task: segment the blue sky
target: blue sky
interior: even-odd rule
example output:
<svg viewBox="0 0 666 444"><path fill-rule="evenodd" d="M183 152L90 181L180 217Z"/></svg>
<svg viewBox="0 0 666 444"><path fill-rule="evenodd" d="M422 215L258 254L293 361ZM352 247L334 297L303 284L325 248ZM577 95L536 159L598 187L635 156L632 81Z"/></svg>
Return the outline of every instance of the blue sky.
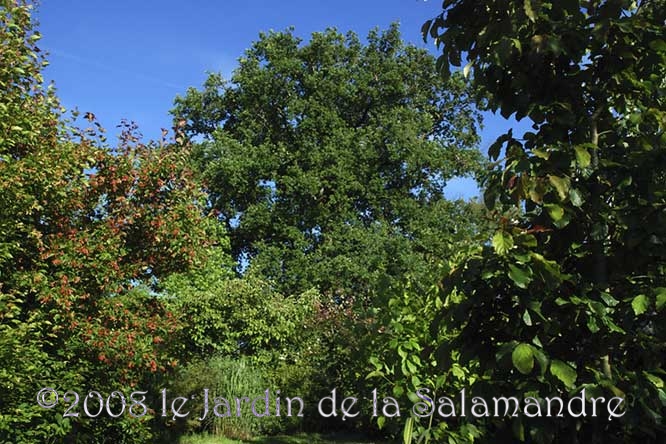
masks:
<svg viewBox="0 0 666 444"><path fill-rule="evenodd" d="M260 31L281 30L294 25L296 34L305 39L313 32L335 27L342 32L353 30L363 38L373 27L385 28L394 21L400 21L403 39L436 53L433 42L423 43L420 33L422 23L438 13L442 3L438 0L338 0L334 1L302 0L281 1L255 0L238 1L190 0L186 1L164 0L116 0L111 2L71 0L43 0L37 11L39 29L43 36L40 47L48 52L50 64L45 73L47 80L54 80L63 106L93 112L110 133L117 132L115 126L123 118L135 121L146 138L158 138L162 127L170 128L171 120L168 112L176 95L184 93L189 86L200 87L209 71L219 71L228 77L242 53L257 38ZM481 147L484 151L509 124L500 117L486 116ZM472 180L453 180L447 187L448 197L469 197L477 195L478 191Z"/></svg>

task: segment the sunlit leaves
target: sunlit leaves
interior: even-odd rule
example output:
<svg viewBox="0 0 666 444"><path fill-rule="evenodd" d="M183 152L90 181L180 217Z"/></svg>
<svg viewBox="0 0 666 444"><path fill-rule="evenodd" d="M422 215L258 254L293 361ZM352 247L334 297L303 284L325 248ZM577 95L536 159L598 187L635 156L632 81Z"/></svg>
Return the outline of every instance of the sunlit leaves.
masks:
<svg viewBox="0 0 666 444"><path fill-rule="evenodd" d="M550 364L550 373L558 379L564 384L566 388L571 389L573 388L577 378L577 373L571 366L564 362L559 360L553 360Z"/></svg>
<svg viewBox="0 0 666 444"><path fill-rule="evenodd" d="M508 233L501 231L497 231L492 239L492 244L497 254L502 255L506 254L512 248L514 243L512 236Z"/></svg>
<svg viewBox="0 0 666 444"><path fill-rule="evenodd" d="M591 156L588 149L585 145L578 145L574 147L576 159L577 162L581 168L585 168L589 166L591 162ZM592 149L597 149L593 145Z"/></svg>
<svg viewBox="0 0 666 444"><path fill-rule="evenodd" d="M552 2L532 0L508 3L463 1L445 2L438 22L432 21L441 51L449 60L461 58L471 65L464 71L493 111L533 120L533 130L517 138L509 131L490 146L489 155L497 167L486 177L485 203L499 215L511 210L521 214L503 226L502 233L518 227L535 233L535 246L521 245L514 233L515 247L505 249L502 235L496 234L481 256L475 256L459 266L468 272L455 274L444 288L466 288L467 299L441 318L465 320L455 341L467 359L478 359L481 366L480 377L506 381L512 386L542 392L542 383L571 390L582 385L601 394L631 397L638 401L622 420L600 427L587 420L548 428L536 421L513 422L514 439L529 438L540 443L570 439L591 440L619 435L638 441L658 442L664 408L657 390L645 373L663 372L663 359L658 358L666 333L659 316L663 314L666 261L663 246L666 242L664 182L666 129L664 90L666 58L663 33L666 11L663 2ZM524 344L513 363L518 372L508 375L504 366L483 365L487 356L510 343ZM530 373L528 344L544 349L551 370L538 378ZM502 346L482 342L481 337L502 338ZM499 432L488 439L511 439ZM539 317L529 303L539 301ZM494 380L488 386L501 387Z"/></svg>
<svg viewBox="0 0 666 444"><path fill-rule="evenodd" d="M536 14L535 10L538 6L538 2L534 2L533 0L524 0L524 9L525 13L529 19L533 22L535 22L537 17Z"/></svg>
<svg viewBox="0 0 666 444"><path fill-rule="evenodd" d="M197 147L195 157L211 192L211 201L231 235L233 253L239 261L249 261L251 272L275 280L285 294L316 286L334 298L366 298L382 283L386 284L407 273L428 274L427 258L446 253L459 239L476 230L476 206L445 201L443 191L450 177L480 173L480 157L475 148L478 115L471 107L470 91L460 75L445 82L436 72L434 57L402 41L396 25L385 31L373 30L364 44L354 33L343 35L332 29L315 34L305 43L290 31L263 34L248 50L228 84L218 75L211 75L200 92L191 88L184 97L177 97L174 114L189 134L202 136L211 140Z"/></svg>
<svg viewBox="0 0 666 444"><path fill-rule="evenodd" d="M662 287L661 287L657 289L656 300L656 307L657 311L661 311L666 304L666 288Z"/></svg>
<svg viewBox="0 0 666 444"><path fill-rule="evenodd" d="M640 315L644 313L648 310L649 304L649 300L646 295L639 295L632 299L631 305L633 310L636 315Z"/></svg>
<svg viewBox="0 0 666 444"><path fill-rule="evenodd" d="M23 413L19 415L0 415L0 441L23 442L72 441L71 428L76 427L78 436L89 436L96 427L105 426L105 437L117 441L145 442L151 437L147 425L120 418L112 423L63 420L52 413L25 403L34 397L36 386L57 386L82 392L84 385L105 392L128 389L171 370L178 363L170 340L180 328L182 321L148 290L168 274L187 269L206 260L213 243L225 244L223 237L204 215L203 196L188 163L186 146L139 144L133 125L125 125L119 146L109 148L91 111L82 115L89 128L81 129L63 118L53 88L44 85L41 70L45 65L32 28L32 3L21 1L0 1L0 39L3 45L0 66L0 287L0 338L0 385L13 388L3 399L3 411Z"/></svg>
<svg viewBox="0 0 666 444"><path fill-rule="evenodd" d="M560 177L553 175L549 175L548 178L550 183L556 190L561 200L565 200L569 190L570 182L568 178L564 177Z"/></svg>
<svg viewBox="0 0 666 444"><path fill-rule="evenodd" d="M516 346L512 353L512 361L517 370L524 374L528 374L532 371L534 364L534 353L532 345L522 343Z"/></svg>

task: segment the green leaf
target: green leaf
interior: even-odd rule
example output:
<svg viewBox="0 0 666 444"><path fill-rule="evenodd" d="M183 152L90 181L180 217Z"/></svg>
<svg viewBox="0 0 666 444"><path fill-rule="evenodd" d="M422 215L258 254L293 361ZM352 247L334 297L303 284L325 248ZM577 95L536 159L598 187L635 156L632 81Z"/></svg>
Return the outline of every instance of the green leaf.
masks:
<svg viewBox="0 0 666 444"><path fill-rule="evenodd" d="M433 20L431 19L432 20L428 20L422 25L421 30L421 32L424 43L427 43L428 33L431 27Z"/></svg>
<svg viewBox="0 0 666 444"><path fill-rule="evenodd" d="M570 302L560 297L557 297L554 302L559 306L563 306L569 304Z"/></svg>
<svg viewBox="0 0 666 444"><path fill-rule="evenodd" d="M565 200L568 194L570 186L570 181L568 178L551 175L548 175L548 179L551 184L557 191L561 200Z"/></svg>
<svg viewBox="0 0 666 444"><path fill-rule="evenodd" d="M567 388L573 388L577 378L577 374L575 370L565 362L558 360L552 360L550 366L550 373L564 383Z"/></svg>
<svg viewBox="0 0 666 444"><path fill-rule="evenodd" d="M576 160L578 164L581 168L585 168L589 166L591 162L591 156L586 147L578 145L574 147L575 151Z"/></svg>
<svg viewBox="0 0 666 444"><path fill-rule="evenodd" d="M655 375L649 373L644 371L643 373L646 378L656 386L654 387L660 388L664 388L664 381L660 378Z"/></svg>
<svg viewBox="0 0 666 444"><path fill-rule="evenodd" d="M657 39L650 42L649 45L650 48L658 52L666 52L666 42L661 39Z"/></svg>
<svg viewBox="0 0 666 444"><path fill-rule="evenodd" d="M549 366L549 360L545 353L542 351L538 349L534 350L534 355L539 366L541 371L541 375L543 376L547 370Z"/></svg>
<svg viewBox="0 0 666 444"><path fill-rule="evenodd" d="M521 343L513 350L512 357L512 361L516 369L523 374L528 374L532 371L534 364L534 355L533 348L529 344Z"/></svg>
<svg viewBox="0 0 666 444"><path fill-rule="evenodd" d="M597 240L604 240L608 235L608 226L605 222L599 222L594 224L590 233L592 239Z"/></svg>
<svg viewBox="0 0 666 444"><path fill-rule="evenodd" d="M492 244L495 251L498 255L504 255L514 246L513 239L509 234L502 231L497 231L492 239Z"/></svg>
<svg viewBox="0 0 666 444"><path fill-rule="evenodd" d="M384 373L378 370L374 370L367 375L365 379L370 379L376 377L383 377L384 375Z"/></svg>
<svg viewBox="0 0 666 444"><path fill-rule="evenodd" d="M556 222L562 219L564 215L564 210L561 206L554 204L546 204L544 206L548 212L552 220Z"/></svg>
<svg viewBox="0 0 666 444"><path fill-rule="evenodd" d="M488 155L491 160L497 160L500 154L501 147L503 146L504 142L504 141L499 139L492 143L488 150Z"/></svg>
<svg viewBox="0 0 666 444"><path fill-rule="evenodd" d="M488 150L489 158L493 160L497 160L500 154L501 149L505 142L513 140L512 133L512 128L507 133L500 136L492 143Z"/></svg>
<svg viewBox="0 0 666 444"><path fill-rule="evenodd" d="M409 417L406 422L405 427L403 433L403 443L406 444L411 444L413 437L413 424L414 420L413 417Z"/></svg>
<svg viewBox="0 0 666 444"><path fill-rule="evenodd" d="M571 202L573 206L577 207L581 207L584 201L581 194L577 189L573 188L572 187L569 191L569 197Z"/></svg>
<svg viewBox="0 0 666 444"><path fill-rule="evenodd" d="M528 310L525 310L522 317L524 323L528 326L532 326L532 320Z"/></svg>
<svg viewBox="0 0 666 444"><path fill-rule="evenodd" d="M666 393L664 390L660 389L658 391L658 395L662 406L666 407Z"/></svg>
<svg viewBox="0 0 666 444"><path fill-rule="evenodd" d="M656 307L657 311L661 311L661 310L666 304L666 287L659 287L655 290L657 291L656 298Z"/></svg>
<svg viewBox="0 0 666 444"><path fill-rule="evenodd" d="M610 381L606 380L602 381L601 380L601 385L606 388L610 390L613 394L615 396L623 398L626 398L626 394L620 389L616 386Z"/></svg>
<svg viewBox="0 0 666 444"><path fill-rule="evenodd" d="M512 352L516 345L516 341L513 341L500 345L498 350L496 353L495 358L496 356L496 361L498 364L511 352Z"/></svg>
<svg viewBox="0 0 666 444"><path fill-rule="evenodd" d="M531 280L530 272L515 266L513 264L509 264L509 276L519 288L526 289Z"/></svg>
<svg viewBox="0 0 666 444"><path fill-rule="evenodd" d="M637 295L632 301L631 305L634 312L637 316L646 312L649 306L649 300L646 295Z"/></svg>
<svg viewBox="0 0 666 444"><path fill-rule="evenodd" d="M546 150L534 148L532 151L535 156L542 159L547 160L549 159L551 153L550 152Z"/></svg>
<svg viewBox="0 0 666 444"><path fill-rule="evenodd" d="M532 0L524 0L524 10L527 16L532 22L536 22L536 14L533 7Z"/></svg>
<svg viewBox="0 0 666 444"><path fill-rule="evenodd" d="M571 220L572 215L568 212L565 212L562 218L558 220L553 222L553 223L556 227L560 229L563 228L569 224Z"/></svg>
<svg viewBox="0 0 666 444"><path fill-rule="evenodd" d="M518 50L519 54L523 55L522 54L522 45L520 41L520 40L513 38L511 40L515 48Z"/></svg>
<svg viewBox="0 0 666 444"><path fill-rule="evenodd" d="M449 79L451 75L449 66L447 58L443 55L441 55L437 58L436 65L436 71L439 72L444 80L448 80Z"/></svg>
<svg viewBox="0 0 666 444"><path fill-rule="evenodd" d="M472 65L473 67L473 62L468 62L463 69L463 76L466 78L468 78Z"/></svg>
<svg viewBox="0 0 666 444"><path fill-rule="evenodd" d="M616 306L619 302L617 299L613 298L610 294L606 292L602 292L600 296L603 301L610 307L612 307Z"/></svg>

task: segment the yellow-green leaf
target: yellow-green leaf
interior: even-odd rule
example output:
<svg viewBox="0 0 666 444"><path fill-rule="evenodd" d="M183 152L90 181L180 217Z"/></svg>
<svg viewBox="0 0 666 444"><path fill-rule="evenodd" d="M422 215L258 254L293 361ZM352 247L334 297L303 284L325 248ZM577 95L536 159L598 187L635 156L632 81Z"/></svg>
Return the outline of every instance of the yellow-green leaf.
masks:
<svg viewBox="0 0 666 444"><path fill-rule="evenodd" d="M534 364L534 357L533 348L529 344L521 343L513 350L512 355L512 361L516 369L523 374L528 374L532 371Z"/></svg>
<svg viewBox="0 0 666 444"><path fill-rule="evenodd" d="M560 220L561 220L564 215L564 210L561 206L554 204L547 204L545 205L544 205L550 216L552 220L556 222Z"/></svg>
<svg viewBox="0 0 666 444"><path fill-rule="evenodd" d="M561 200L565 200L568 194L568 191L570 187L570 181L568 178L551 175L549 175L548 178L551 184L557 191Z"/></svg>
<svg viewBox="0 0 666 444"><path fill-rule="evenodd" d="M591 156L586 147L582 146L574 146L575 151L576 161L581 168L585 168L589 166L591 162Z"/></svg>
<svg viewBox="0 0 666 444"><path fill-rule="evenodd" d="M413 437L413 422L414 422L412 417L411 417L407 419L404 430L403 435L403 443L406 444L411 444Z"/></svg>
<svg viewBox="0 0 666 444"><path fill-rule="evenodd" d="M577 374L575 370L565 362L558 360L552 360L550 367L550 373L564 383L567 388L573 388L574 385L577 378Z"/></svg>
<svg viewBox="0 0 666 444"><path fill-rule="evenodd" d="M576 189L572 187L569 191L569 197L571 202L573 206L577 207L581 207L584 201L583 200L581 193Z"/></svg>
<svg viewBox="0 0 666 444"><path fill-rule="evenodd" d="M655 375L649 373L644 371L643 373L646 377L651 382L658 388L664 388L664 381L660 378Z"/></svg>
<svg viewBox="0 0 666 444"><path fill-rule="evenodd" d="M634 312L637 316L647 311L649 305L649 301L646 295L637 295L632 301L631 305Z"/></svg>
<svg viewBox="0 0 666 444"><path fill-rule="evenodd" d="M536 22L536 14L533 7L532 2L532 0L524 0L524 10L527 16L532 22Z"/></svg>
<svg viewBox="0 0 666 444"><path fill-rule="evenodd" d="M666 304L666 287L659 287L655 290L657 290L656 301L656 307L657 311L660 311Z"/></svg>
<svg viewBox="0 0 666 444"><path fill-rule="evenodd" d="M525 310L522 317L524 323L528 326L532 326L532 320L530 315L528 311L526 310Z"/></svg>
<svg viewBox="0 0 666 444"><path fill-rule="evenodd" d="M514 246L513 239L509 234L502 231L497 231L493 237L492 242L493 247L498 255L503 255L505 254Z"/></svg>

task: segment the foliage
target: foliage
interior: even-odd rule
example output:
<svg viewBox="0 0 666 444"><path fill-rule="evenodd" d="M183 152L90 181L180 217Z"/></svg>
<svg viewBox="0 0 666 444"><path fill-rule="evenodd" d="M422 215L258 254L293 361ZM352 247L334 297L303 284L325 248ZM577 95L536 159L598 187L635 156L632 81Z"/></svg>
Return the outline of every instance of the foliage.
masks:
<svg viewBox="0 0 666 444"><path fill-rule="evenodd" d="M365 300L384 282L407 272L428 274L428 262L433 255L448 255L456 242L466 239L475 228L476 209L459 202L449 202L442 197L445 183L456 175L470 175L479 171L479 153L474 149L478 116L470 104L469 93L459 77L443 83L434 70L434 60L427 52L402 42L396 24L385 32L371 31L365 46L353 32L344 36L334 30L314 34L306 45L290 31L264 34L243 56L229 83L213 73L200 91L190 88L184 97L178 97L173 113L189 135L204 137L196 155L214 206L230 234L232 250L242 267L250 263L250 273L272 280L284 294L296 294L315 286L334 303Z"/></svg>
<svg viewBox="0 0 666 444"><path fill-rule="evenodd" d="M454 292L446 295L438 285L433 285L424 292L408 279L383 293L385 300L376 311L362 347L370 352L369 362L373 370L366 376L370 390L377 389L378 411L384 406L382 398L389 396L395 399L400 407L400 416L395 416L392 409L388 408L386 415L380 414L376 423L384 433L397 439L402 435L407 443L413 437L419 437L414 442L426 442L433 439L438 442L455 430L455 436L473 439L481 434L479 425L466 423L458 418L447 418L444 422L426 415L419 417L414 414L414 407L423 400L415 396L417 391L426 388L430 391L430 398L437 399L441 396L453 396L466 386L479 368L473 363L464 366L457 362L448 362L447 366L442 369L440 347L455 339L455 333L444 328L430 329L432 321L442 310L458 302L461 297ZM456 255L439 264L435 276L446 276L469 252L462 248ZM407 422L412 427L404 427Z"/></svg>
<svg viewBox="0 0 666 444"><path fill-rule="evenodd" d="M246 358L236 359L218 356L213 356L204 360L195 360L179 371L170 391L184 397L195 396L194 400L188 405L192 413L188 420L193 430L198 431L205 430L217 436L246 440L275 426L277 417L256 417L247 402L241 405L241 415L237 416L235 398L247 397L251 399L262 397L266 389L271 387L259 369L249 364ZM229 402L229 417L216 417L212 411L215 397L224 397ZM203 421L197 420L204 410L203 395L205 389L209 390L209 407L211 411ZM271 388L269 410L273 415L275 394ZM262 402L257 402L257 412L261 412ZM225 407L219 407L219 414L225 414Z"/></svg>
<svg viewBox="0 0 666 444"><path fill-rule="evenodd" d="M666 334L664 330L665 230L666 109L665 105L666 49L663 34L666 7L663 1L607 1L525 2L445 0L443 13L423 26L424 35L434 37L444 53L438 62L443 71L467 61L464 71L487 99L490 107L506 116L530 117L534 130L518 138L508 131L488 151L494 161L504 154L499 167L487 179L485 195L487 205L500 210L516 205L525 212L514 220L504 220L492 240L451 270L442 287L444 306L432 323L433 332L443 330L453 339L442 343L436 355L441 373L457 365L474 370L467 383L471 392L489 399L493 396L571 396L585 389L588 397L623 397L627 414L609 421L607 417L521 418L488 418L475 422L486 430L483 439L489 442L663 442L665 435L666 394L664 387ZM443 433L450 443L477 441L459 429Z"/></svg>
<svg viewBox="0 0 666 444"><path fill-rule="evenodd" d="M240 444L244 443L263 444L367 444L371 443L384 444L380 441L374 440L370 441L358 435L342 434L324 435L313 433L301 433L296 434L258 437L248 441L240 441L221 438L205 434L191 435L182 438L179 444Z"/></svg>
<svg viewBox="0 0 666 444"><path fill-rule="evenodd" d="M312 290L298 295L284 296L266 282L250 277L241 279L229 277L229 273L212 259L206 266L183 274L174 274L163 282L161 290L169 308L182 319L185 326L173 340L179 347L178 355L188 362L195 362L195 368L204 373L215 373L214 368L203 370L207 365L216 366L207 359L214 355L227 362L245 360L267 385L263 388L279 389L284 396L300 396L305 402L304 418L281 418L279 424L266 420L262 422L264 433L271 427L279 427L283 432L298 427L317 427L319 415L316 409L317 401L330 391L330 386L350 376L339 374L341 368L350 367L351 356L347 347L354 342L346 318L351 311L336 307L329 307L321 301L320 295ZM187 371L177 385L187 384L197 373Z"/></svg>
<svg viewBox="0 0 666 444"><path fill-rule="evenodd" d="M165 276L204 263L206 247L221 240L217 224L203 216L203 198L187 164L188 152L182 144L157 146L138 143L133 126L127 125L116 148L108 148L92 113L85 114L91 129L66 128L53 88L44 88L40 72L45 63L36 44L39 36L33 32L30 2L3 1L0 5L0 36L2 57L0 65L0 325L0 383L6 392L0 401L0 442L69 442L75 435L80 442L95 442L108 438L121 443L150 438L150 416L138 421L126 416L116 419L63 418L64 405L46 411L36 405L35 396L42 387L55 387L62 397L65 390L75 390L82 394L94 389L107 395L118 389L128 394L137 386L145 387L174 366L177 358L166 339L180 329L180 323L148 289Z"/></svg>
<svg viewBox="0 0 666 444"><path fill-rule="evenodd" d="M185 326L178 339L178 343L183 356L201 357L215 355L236 357L245 356L251 359L253 364L268 364L283 360L298 363L304 331L315 312L318 295L312 291L296 297L287 297L275 292L267 283L258 280L229 278L219 265L211 261L211 265L203 270L210 271L199 276L175 275L165 281L163 291L172 310L178 313Z"/></svg>

